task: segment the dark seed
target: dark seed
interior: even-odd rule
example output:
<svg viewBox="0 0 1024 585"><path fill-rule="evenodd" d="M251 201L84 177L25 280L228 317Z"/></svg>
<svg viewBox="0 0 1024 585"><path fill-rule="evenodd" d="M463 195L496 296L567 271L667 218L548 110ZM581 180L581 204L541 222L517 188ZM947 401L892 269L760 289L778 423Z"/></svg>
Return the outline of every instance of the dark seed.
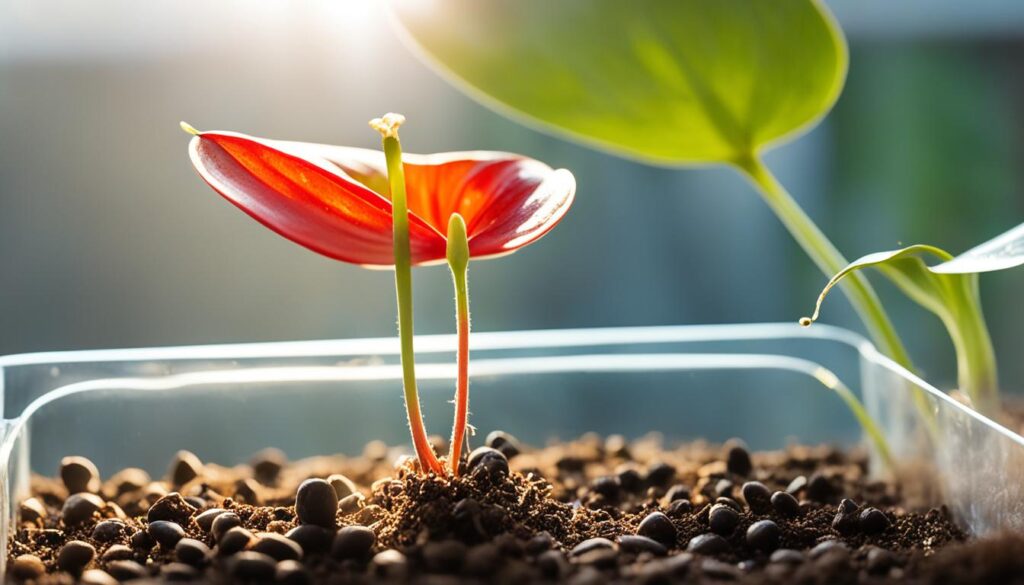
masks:
<svg viewBox="0 0 1024 585"><path fill-rule="evenodd" d="M743 507L735 500L731 498L727 497L717 497L714 504L718 504L727 506L739 513L743 511Z"/></svg>
<svg viewBox="0 0 1024 585"><path fill-rule="evenodd" d="M235 490L234 497L239 500L252 505L260 505L263 500L262 494L264 489L258 482L251 478L244 478L236 481L234 486Z"/></svg>
<svg viewBox="0 0 1024 585"><path fill-rule="evenodd" d="M721 504L717 504L711 507L709 514L709 527L712 532L724 536L729 536L735 529L739 523L740 518L738 513L731 507Z"/></svg>
<svg viewBox="0 0 1024 585"><path fill-rule="evenodd" d="M765 551L775 550L778 546L781 531L776 523L770 520L761 520L750 525L747 530L746 535L747 544L753 548Z"/></svg>
<svg viewBox="0 0 1024 585"><path fill-rule="evenodd" d="M22 581L33 580L45 574L46 568L43 562L36 556L29 554L24 554L17 557L13 562L10 567L11 574L18 580Z"/></svg>
<svg viewBox="0 0 1024 585"><path fill-rule="evenodd" d="M274 582L284 585L309 585L312 581L312 577L308 570L300 562L293 560L286 560L277 564L276 568Z"/></svg>
<svg viewBox="0 0 1024 585"><path fill-rule="evenodd" d="M621 468L617 473L620 485L623 489L629 492L637 492L642 486L643 480L638 470L629 466Z"/></svg>
<svg viewBox="0 0 1024 585"><path fill-rule="evenodd" d="M116 560L108 562L106 568L107 572L120 581L126 581L143 578L147 576L147 572L144 566L137 562L132 560Z"/></svg>
<svg viewBox="0 0 1024 585"><path fill-rule="evenodd" d="M168 521L156 521L149 523L147 530L150 536L165 549L173 549L178 542L186 535L181 526L176 523Z"/></svg>
<svg viewBox="0 0 1024 585"><path fill-rule="evenodd" d="M728 449L726 457L726 466L728 471L733 474L741 476L746 476L750 474L753 468L750 455L746 448L736 440Z"/></svg>
<svg viewBox="0 0 1024 585"><path fill-rule="evenodd" d="M303 551L300 545L292 540L282 535L274 533L260 533L257 542L251 546L251 550L265 554L273 558L277 561L294 560L302 559Z"/></svg>
<svg viewBox="0 0 1024 585"><path fill-rule="evenodd" d="M400 580L404 579L408 572L408 559L400 552L393 549L388 549L376 554L372 560L375 571L379 576L389 579Z"/></svg>
<svg viewBox="0 0 1024 585"><path fill-rule="evenodd" d="M62 459L60 466L60 476L70 495L83 492L96 493L100 488L100 476L97 468L89 459L78 456L70 456Z"/></svg>
<svg viewBox="0 0 1024 585"><path fill-rule="evenodd" d="M729 545L727 541L719 535L711 533L707 533L695 537L690 540L687 547L687 551L698 554L708 555L712 555L724 553L729 549Z"/></svg>
<svg viewBox="0 0 1024 585"><path fill-rule="evenodd" d="M768 513L772 509L771 498L771 492L763 483L755 481L751 481L743 484L741 490L743 497L751 511L760 514Z"/></svg>
<svg viewBox="0 0 1024 585"><path fill-rule="evenodd" d="M330 483L335 490L337 497L339 501L357 492L357 487L354 482L347 477L341 474L333 474L327 478L328 483Z"/></svg>
<svg viewBox="0 0 1024 585"><path fill-rule="evenodd" d="M111 542L120 538L123 532L127 530L127 526L122 522L118 520L105 520L98 523L94 528L90 536L98 542L103 543Z"/></svg>
<svg viewBox="0 0 1024 585"><path fill-rule="evenodd" d="M788 485L785 491L791 494L796 494L807 486L807 479L804 475L800 475L793 479Z"/></svg>
<svg viewBox="0 0 1024 585"><path fill-rule="evenodd" d="M648 552L658 556L663 556L667 554L667 548L660 543L648 537L636 535L620 535L617 540L620 549L624 551L636 554L643 552Z"/></svg>
<svg viewBox="0 0 1024 585"><path fill-rule="evenodd" d="M147 551L156 546L156 542L146 530L140 530L131 536L130 542L133 549Z"/></svg>
<svg viewBox="0 0 1024 585"><path fill-rule="evenodd" d="M354 493L342 499L338 502L338 509L344 514L351 514L357 512L365 498L359 493Z"/></svg>
<svg viewBox="0 0 1024 585"><path fill-rule="evenodd" d="M836 553L841 551L844 555L849 554L849 549L842 541L832 540L826 540L816 545L809 551L809 555L812 559L816 559L828 554Z"/></svg>
<svg viewBox="0 0 1024 585"><path fill-rule="evenodd" d="M467 574L479 577L485 577L493 574L500 564L502 557L501 552L496 544L492 543L485 543L470 548L466 554L463 572Z"/></svg>
<svg viewBox="0 0 1024 585"><path fill-rule="evenodd" d="M116 497L126 493L142 489L150 483L151 479L148 473L141 469L137 468L125 468L115 474L107 480L105 491L112 494Z"/></svg>
<svg viewBox="0 0 1024 585"><path fill-rule="evenodd" d="M509 471L508 460L504 454L497 450L489 447L484 446L473 450L469 455L467 467L470 471L480 468L485 469L489 473L503 475L507 475Z"/></svg>
<svg viewBox="0 0 1024 585"><path fill-rule="evenodd" d="M247 530L239 526L237 526L226 531L218 542L218 553L223 556L230 556L249 547L255 540L255 536Z"/></svg>
<svg viewBox="0 0 1024 585"><path fill-rule="evenodd" d="M269 448L261 451L254 455L251 464L255 479L262 484L270 486L275 485L279 474L282 469L287 462L287 458L281 450L273 448Z"/></svg>
<svg viewBox="0 0 1024 585"><path fill-rule="evenodd" d="M798 515L800 511L800 507L799 503L793 495L787 492L777 491L771 496L770 502L772 506L779 515L786 517L793 517Z"/></svg>
<svg viewBox="0 0 1024 585"><path fill-rule="evenodd" d="M719 497L731 497L734 486L733 482L727 479L721 479L715 483L714 494Z"/></svg>
<svg viewBox="0 0 1024 585"><path fill-rule="evenodd" d="M66 526L76 526L90 520L104 505L103 500L94 494L88 493L77 493L69 497L63 505L61 514L63 521Z"/></svg>
<svg viewBox="0 0 1024 585"><path fill-rule="evenodd" d="M843 499L839 505L835 516L832 522L832 528L841 534L849 534L855 531L858 527L858 514L859 508L856 503L849 499Z"/></svg>
<svg viewBox="0 0 1024 585"><path fill-rule="evenodd" d="M226 533L231 529L235 527L240 527L242 523L240 518L236 513L226 511L217 515L211 522L211 530L215 539L219 542Z"/></svg>
<svg viewBox="0 0 1024 585"><path fill-rule="evenodd" d="M188 521L197 509L191 505L177 492L171 492L157 500L150 508L147 514L147 519L150 523L163 520L177 523L180 525L187 525Z"/></svg>
<svg viewBox="0 0 1024 585"><path fill-rule="evenodd" d="M797 550L789 549L779 549L772 553L769 559L769 562L783 564L799 564L805 561L803 553Z"/></svg>
<svg viewBox="0 0 1024 585"><path fill-rule="evenodd" d="M80 585L117 585L118 581L108 573L100 569L92 569L84 571L79 580Z"/></svg>
<svg viewBox="0 0 1024 585"><path fill-rule="evenodd" d="M133 558L134 554L133 550L127 546L119 544L115 544L107 548L105 552L101 556L102 560L107 563L119 560L128 560Z"/></svg>
<svg viewBox="0 0 1024 585"><path fill-rule="evenodd" d="M614 549L600 548L588 552L575 557L575 562L581 565L585 565L601 569L610 569L614 567L618 564L618 551Z"/></svg>
<svg viewBox="0 0 1024 585"><path fill-rule="evenodd" d="M186 564L174 562L163 565L160 569L160 574L166 581L193 581L198 577L198 573L196 569Z"/></svg>
<svg viewBox="0 0 1024 585"><path fill-rule="evenodd" d="M874 534L879 533L885 530L890 526L890 522L887 516L882 512L876 508L872 507L868 507L861 512L859 519L860 529L867 534Z"/></svg>
<svg viewBox="0 0 1024 585"><path fill-rule="evenodd" d="M57 555L57 567L61 570L77 575L91 562L96 555L96 550L92 545L86 542L78 540L72 540L65 544L59 551Z"/></svg>
<svg viewBox="0 0 1024 585"><path fill-rule="evenodd" d="M219 516L227 512L227 511L221 508L213 508L204 511L195 517L196 522L203 531L207 533L211 532L214 520Z"/></svg>
<svg viewBox="0 0 1024 585"><path fill-rule="evenodd" d="M487 435L485 442L486 446L499 450L509 459L511 459L521 453L522 450L519 441L511 435L502 431L493 431Z"/></svg>
<svg viewBox="0 0 1024 585"><path fill-rule="evenodd" d="M329 483L321 479L308 479L299 486L296 497L296 513L300 524L311 524L331 528L335 527L335 518L338 506L338 499L334 487Z"/></svg>
<svg viewBox="0 0 1024 585"><path fill-rule="evenodd" d="M664 513L658 512L653 512L642 520L638 527L637 532L638 535L650 538L670 548L675 545L677 534L676 529L669 518Z"/></svg>
<svg viewBox="0 0 1024 585"><path fill-rule="evenodd" d="M261 553L249 551L243 551L233 556L229 565L231 574L238 579L256 581L269 581L274 577L276 569L276 562L270 557Z"/></svg>
<svg viewBox="0 0 1024 585"><path fill-rule="evenodd" d="M331 549L332 557L339 559L363 559L369 556L376 541L376 537L373 531L366 527L353 525L341 528L335 536Z"/></svg>
<svg viewBox="0 0 1024 585"><path fill-rule="evenodd" d="M598 549L609 549L614 548L614 543L606 538L598 537L582 541L573 548L570 552L570 556L576 557Z"/></svg>
<svg viewBox="0 0 1024 585"><path fill-rule="evenodd" d="M834 488L829 480L823 475L819 473L814 473L808 481L806 488L806 494L808 499L819 502L827 502L835 493Z"/></svg>
<svg viewBox="0 0 1024 585"><path fill-rule="evenodd" d="M208 504L203 498L196 496L188 496L184 498L187 503L198 510L204 508Z"/></svg>
<svg viewBox="0 0 1024 585"><path fill-rule="evenodd" d="M692 504L688 500L680 499L672 502L667 509L667 515L674 517L679 517L692 512Z"/></svg>
<svg viewBox="0 0 1024 585"><path fill-rule="evenodd" d="M571 569L570 565L562 552L557 550L548 550L537 557L537 566L546 578L555 580L560 579L567 575Z"/></svg>
<svg viewBox="0 0 1024 585"><path fill-rule="evenodd" d="M194 454L188 451L183 450L178 452L172 460L169 470L168 476L173 486L178 488L199 476L202 473L203 465L200 459Z"/></svg>
<svg viewBox="0 0 1024 585"><path fill-rule="evenodd" d="M690 497L690 488L684 485L676 484L668 490L665 496L665 500L669 503L680 500L688 500Z"/></svg>
<svg viewBox="0 0 1024 585"><path fill-rule="evenodd" d="M869 551L867 557L867 566L868 572L876 574L884 573L897 564L898 560L895 554L887 549L876 547L872 547Z"/></svg>
<svg viewBox="0 0 1024 585"><path fill-rule="evenodd" d="M607 476L595 479L590 486L590 490L595 493L599 494L609 500L614 500L619 496L620 485L617 477L613 476Z"/></svg>
<svg viewBox="0 0 1024 585"><path fill-rule="evenodd" d="M649 485L660 486L668 485L676 475L676 468L666 463L657 463L648 468L647 472L646 481Z"/></svg>
<svg viewBox="0 0 1024 585"><path fill-rule="evenodd" d="M22 522L27 522L34 523L42 519L47 517L48 514L44 505L36 498L29 498L21 502L19 509L19 516Z"/></svg>
<svg viewBox="0 0 1024 585"><path fill-rule="evenodd" d="M175 545L175 556L179 562L194 566L202 566L206 561L210 554L210 550L208 546L202 542L194 539L187 538L183 538Z"/></svg>
<svg viewBox="0 0 1024 585"><path fill-rule="evenodd" d="M326 552L331 546L334 536L330 530L316 525L308 524L298 526L288 531L285 536L298 544L306 554L318 554Z"/></svg>
<svg viewBox="0 0 1024 585"><path fill-rule="evenodd" d="M701 563L701 570L703 574L715 580L729 581L736 580L742 577L740 570L731 564L713 559L704 559Z"/></svg>
<svg viewBox="0 0 1024 585"><path fill-rule="evenodd" d="M531 555L538 555L545 551L549 550L553 547L555 542L553 537L549 533L545 531L534 536L526 543L525 548L526 552Z"/></svg>
<svg viewBox="0 0 1024 585"><path fill-rule="evenodd" d="M446 573L455 573L462 567L466 554L466 546L461 542L454 540L437 541L428 543L422 549L424 562L430 571Z"/></svg>

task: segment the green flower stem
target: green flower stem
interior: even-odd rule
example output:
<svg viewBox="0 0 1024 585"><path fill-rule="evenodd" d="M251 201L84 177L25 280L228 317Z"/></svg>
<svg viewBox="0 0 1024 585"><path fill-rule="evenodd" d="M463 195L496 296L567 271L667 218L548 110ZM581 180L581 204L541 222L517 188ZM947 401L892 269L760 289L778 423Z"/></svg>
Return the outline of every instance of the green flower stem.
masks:
<svg viewBox="0 0 1024 585"><path fill-rule="evenodd" d="M470 320L468 286L468 265L470 256L465 222L461 215L455 213L450 218L447 239L447 259L452 275L455 291L458 346L457 361L457 381L455 401L455 414L448 461L452 474L457 476L459 463L468 425L468 373Z"/></svg>
<svg viewBox="0 0 1024 585"><path fill-rule="evenodd" d="M829 277L843 270L849 263L799 206L755 154L735 161L735 166L744 173L760 192L764 199L803 249L825 275ZM871 337L882 352L907 369L913 370L913 364L904 346L882 306L879 298L865 277L859 274L852 274L840 285L867 328Z"/></svg>
<svg viewBox="0 0 1024 585"><path fill-rule="evenodd" d="M416 453L423 472L444 473L442 468L428 441L421 414L415 373L414 350L413 307L409 224L405 182L400 143L396 132L383 138L383 146L386 158L393 211L393 242L398 313L398 325L401 347L401 360L405 402L409 424Z"/></svg>

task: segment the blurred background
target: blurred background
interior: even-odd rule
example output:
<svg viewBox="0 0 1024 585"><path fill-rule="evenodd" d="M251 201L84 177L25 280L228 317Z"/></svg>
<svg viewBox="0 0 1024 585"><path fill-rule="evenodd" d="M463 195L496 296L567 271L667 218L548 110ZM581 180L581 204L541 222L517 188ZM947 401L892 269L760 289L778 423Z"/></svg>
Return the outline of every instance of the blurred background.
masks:
<svg viewBox="0 0 1024 585"><path fill-rule="evenodd" d="M469 100L433 73L399 42L379 1L188 0L6 0L0 9L0 354L49 350L393 335L395 318L391 276L329 261L274 235L221 199L195 176L178 122L275 138L375 147L380 143L365 121L390 110L408 116L402 142L412 152L489 149L519 152L574 171L580 187L574 209L546 239L507 259L473 264L470 275L475 330L792 321L809 312L824 280L749 186L728 170L654 168L617 159L520 126ZM1024 2L1005 1L909 0L831 0L853 52L846 90L832 113L815 131L770 154L767 162L848 258L909 243L931 243L956 253L1024 221ZM1024 269L982 277L983 296L1007 390L1024 389ZM953 354L939 322L874 277L925 376L942 386L955 378ZM417 332L453 332L451 280L444 267L415 272ZM826 306L825 322L861 329L845 300L837 293Z"/></svg>

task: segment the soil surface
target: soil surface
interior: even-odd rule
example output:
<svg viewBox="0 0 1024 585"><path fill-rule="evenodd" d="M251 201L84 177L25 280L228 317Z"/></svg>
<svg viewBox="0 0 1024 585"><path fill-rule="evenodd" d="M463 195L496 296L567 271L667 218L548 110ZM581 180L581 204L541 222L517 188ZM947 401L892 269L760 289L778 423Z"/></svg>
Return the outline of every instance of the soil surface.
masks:
<svg viewBox="0 0 1024 585"><path fill-rule="evenodd" d="M71 456L60 462L58 478L34 478L31 498L21 503L19 521L8 543L7 578L17 582L106 585L137 579L213 583L280 582L297 585L402 582L429 583L716 583L883 584L1024 583L1024 537L1012 535L969 541L942 508L923 508L896 485L868 479L864 456L831 448L795 446L776 452L749 453L738 441L715 446L696 442L666 449L655 437L636 441L588 436L534 450L497 431L464 462L459 478L419 476L414 461L381 444L368 444L362 457L322 457L290 462L274 450L258 453L250 464L229 468L206 463L187 451L176 455L165 478L152 478L140 469L127 469L103 479L89 460Z"/></svg>

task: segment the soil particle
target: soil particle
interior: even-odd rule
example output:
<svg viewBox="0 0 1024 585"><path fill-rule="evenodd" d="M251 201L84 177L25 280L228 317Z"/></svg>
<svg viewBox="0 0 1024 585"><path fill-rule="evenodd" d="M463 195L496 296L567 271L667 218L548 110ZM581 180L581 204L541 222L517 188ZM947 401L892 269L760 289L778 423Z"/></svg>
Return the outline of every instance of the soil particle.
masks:
<svg viewBox="0 0 1024 585"><path fill-rule="evenodd" d="M260 451L245 465L222 467L184 451L176 455L165 480L154 481L135 467L122 470L103 483L88 459L65 458L58 479L35 477L8 544L9 579L46 585L113 585L114 580L188 581L224 585L274 580L292 585L344 585L413 580L418 583L632 583L857 584L1024 583L1024 536L971 541L954 526L945 510L906 498L921 491L868 478L864 456L827 447L793 446L778 452L752 452L736 440L721 446L693 443L667 449L655 437L633 441L590 436L533 450L506 433L495 432L467 457L462 474L455 478L419 475L411 457L392 464L400 453L381 444L368 445L361 457L322 457L289 462L279 450Z"/></svg>

